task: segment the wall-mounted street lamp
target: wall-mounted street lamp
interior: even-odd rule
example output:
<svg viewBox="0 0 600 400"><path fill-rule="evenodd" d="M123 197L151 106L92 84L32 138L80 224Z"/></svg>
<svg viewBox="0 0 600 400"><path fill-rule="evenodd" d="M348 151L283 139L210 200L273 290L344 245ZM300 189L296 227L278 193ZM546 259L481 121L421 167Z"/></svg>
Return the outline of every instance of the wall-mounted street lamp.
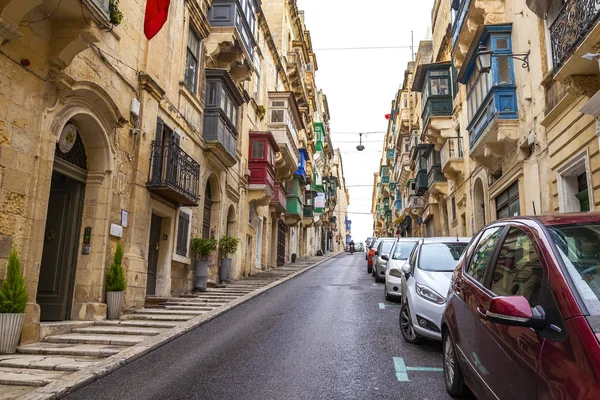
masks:
<svg viewBox="0 0 600 400"><path fill-rule="evenodd" d="M499 53L495 53L491 50L488 50L485 46L480 46L476 55L476 64L477 68L480 73L489 73L491 69L492 57L503 58L510 58L515 59L522 62L522 67L530 71L529 58L531 51L529 51L526 53L513 53L509 54Z"/></svg>

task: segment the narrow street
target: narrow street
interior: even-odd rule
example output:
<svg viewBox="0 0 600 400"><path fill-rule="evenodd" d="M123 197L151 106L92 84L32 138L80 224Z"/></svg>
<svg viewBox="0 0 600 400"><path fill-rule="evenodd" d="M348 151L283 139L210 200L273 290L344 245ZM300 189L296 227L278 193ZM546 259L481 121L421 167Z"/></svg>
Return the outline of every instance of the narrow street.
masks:
<svg viewBox="0 0 600 400"><path fill-rule="evenodd" d="M374 285L371 275L366 272L365 253L343 254L277 287L147 355L67 397L73 399L131 398L140 399L229 399L241 397L248 399L373 399L377 398L436 399L449 399L444 386L440 344L428 343L416 346L404 342L399 331L397 303L384 302L382 284ZM402 362L409 370L402 372Z"/></svg>

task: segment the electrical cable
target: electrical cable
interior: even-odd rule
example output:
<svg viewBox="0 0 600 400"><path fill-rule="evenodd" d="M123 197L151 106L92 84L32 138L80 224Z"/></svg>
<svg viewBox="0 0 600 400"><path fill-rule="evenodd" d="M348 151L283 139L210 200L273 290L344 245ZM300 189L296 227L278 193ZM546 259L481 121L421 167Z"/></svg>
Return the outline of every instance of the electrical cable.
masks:
<svg viewBox="0 0 600 400"><path fill-rule="evenodd" d="M394 49L409 49L413 47L414 46L366 46L364 47L349 47L331 48L327 48L313 49L313 51L337 51L358 50L371 50Z"/></svg>
<svg viewBox="0 0 600 400"><path fill-rule="evenodd" d="M19 24L19 25L24 27L28 27L32 24L38 23L48 19L54 12L58 9L62 2L62 0L59 0L57 4L53 10L48 14L44 17L36 21L31 21L33 20L28 21L25 23Z"/></svg>

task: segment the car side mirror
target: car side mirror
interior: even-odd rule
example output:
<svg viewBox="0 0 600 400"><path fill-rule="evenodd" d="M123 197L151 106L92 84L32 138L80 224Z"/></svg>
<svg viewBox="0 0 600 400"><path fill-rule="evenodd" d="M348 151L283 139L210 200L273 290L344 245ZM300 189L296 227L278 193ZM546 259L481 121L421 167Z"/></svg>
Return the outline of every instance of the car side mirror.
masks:
<svg viewBox="0 0 600 400"><path fill-rule="evenodd" d="M411 272L411 267L409 263L404 263L401 268L405 275L409 275Z"/></svg>
<svg viewBox="0 0 600 400"><path fill-rule="evenodd" d="M389 256L387 255L383 255L381 256L382 260L388 261L389 260Z"/></svg>
<svg viewBox="0 0 600 400"><path fill-rule="evenodd" d="M541 306L531 307L527 299L522 296L500 296L492 299L486 314L486 319L491 322L504 325L526 327L532 328L538 330L545 328L546 324L546 314Z"/></svg>

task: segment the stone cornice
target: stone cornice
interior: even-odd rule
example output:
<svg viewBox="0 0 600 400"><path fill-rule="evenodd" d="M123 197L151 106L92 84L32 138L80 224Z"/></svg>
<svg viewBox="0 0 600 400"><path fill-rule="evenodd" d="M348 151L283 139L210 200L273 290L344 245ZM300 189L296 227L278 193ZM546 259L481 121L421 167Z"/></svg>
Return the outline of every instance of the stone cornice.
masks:
<svg viewBox="0 0 600 400"><path fill-rule="evenodd" d="M162 99L165 94L165 92L151 76L147 74L140 74L139 76L140 84L142 89L148 91L158 102Z"/></svg>

